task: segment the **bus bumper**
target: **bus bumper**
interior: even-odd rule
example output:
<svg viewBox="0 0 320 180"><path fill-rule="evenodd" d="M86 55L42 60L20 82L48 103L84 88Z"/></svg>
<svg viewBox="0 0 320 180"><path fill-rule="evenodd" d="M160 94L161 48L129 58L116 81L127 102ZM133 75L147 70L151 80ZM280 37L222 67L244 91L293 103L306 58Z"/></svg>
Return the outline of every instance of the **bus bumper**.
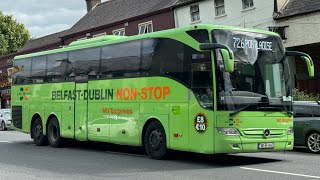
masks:
<svg viewBox="0 0 320 180"><path fill-rule="evenodd" d="M219 154L220 153L244 153L265 152L270 152L283 151L292 150L293 148L293 135L286 135L282 137L278 138L272 138L268 139L264 138L245 138L241 136L228 136L222 135L217 132L216 134L215 143L215 153ZM274 147L270 148L259 148L259 143L272 143Z"/></svg>

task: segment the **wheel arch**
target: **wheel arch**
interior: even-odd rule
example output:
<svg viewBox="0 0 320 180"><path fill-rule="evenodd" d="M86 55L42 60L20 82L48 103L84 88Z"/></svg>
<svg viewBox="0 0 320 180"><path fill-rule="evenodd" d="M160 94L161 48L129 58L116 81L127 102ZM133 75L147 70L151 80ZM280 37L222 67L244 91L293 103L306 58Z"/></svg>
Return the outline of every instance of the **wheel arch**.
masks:
<svg viewBox="0 0 320 180"><path fill-rule="evenodd" d="M45 130L46 128L46 132L50 121L54 118L56 118L58 122L60 128L60 123L58 118L56 114L50 114L48 118L47 117L46 126Z"/></svg>
<svg viewBox="0 0 320 180"><path fill-rule="evenodd" d="M308 130L304 138L304 142L305 146L309 147L308 146L308 143L307 145L308 140L307 140L309 136L313 133L317 133L320 134L320 131L315 129L311 129L309 130Z"/></svg>
<svg viewBox="0 0 320 180"><path fill-rule="evenodd" d="M141 145L144 150L144 142L143 137L144 139L146 129L151 122L157 121L163 126L166 136L167 134L166 129L165 127L159 119L155 117L150 117L144 124L141 135ZM168 147L168 142L167 145Z"/></svg>
<svg viewBox="0 0 320 180"><path fill-rule="evenodd" d="M33 135L32 130L34 128L32 128L36 119L40 118L42 121L41 115L39 113L35 113L32 117L30 125L30 134L32 139L33 137L33 136L32 133Z"/></svg>

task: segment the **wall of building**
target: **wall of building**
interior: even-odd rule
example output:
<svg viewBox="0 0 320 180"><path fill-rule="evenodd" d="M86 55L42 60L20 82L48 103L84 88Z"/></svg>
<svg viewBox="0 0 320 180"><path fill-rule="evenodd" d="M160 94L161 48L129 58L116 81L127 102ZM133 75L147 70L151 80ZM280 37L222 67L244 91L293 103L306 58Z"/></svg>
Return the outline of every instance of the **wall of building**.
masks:
<svg viewBox="0 0 320 180"><path fill-rule="evenodd" d="M67 45L76 40L82 38L86 37L87 34L87 33L91 33L89 34L91 35L87 36L88 38L92 38L95 34L98 34L106 32L107 35L112 35L112 31L118 29L125 28L125 35L128 36L136 35L140 32L139 31L138 25L145 22L152 21L153 25L153 31L158 31L167 29L171 29L175 27L174 20L174 16L173 11L167 11L169 12L164 12L159 14L151 15L149 17L139 18L135 19L137 20L130 20L127 22L127 26L126 27L126 22L122 22L118 24L113 25L94 30L90 30L81 34L71 37L65 38L64 40L64 44Z"/></svg>
<svg viewBox="0 0 320 180"><path fill-rule="evenodd" d="M196 23L220 24L223 25L231 25L251 28L255 28L267 30L269 26L274 26L273 14L274 8L274 0L254 0L254 7L247 10L243 10L242 5L242 0L225 0L225 15L218 17L215 16L215 7L214 0L207 0L203 1L186 6L180 7L175 9L175 21L176 27L188 26L195 23L191 23L190 10L190 6L195 4L199 4L200 14L200 21Z"/></svg>
<svg viewBox="0 0 320 180"><path fill-rule="evenodd" d="M285 47L292 47L304 45L308 44L312 44L320 42L319 30L320 28L320 12L316 12L314 13L296 16L290 18L286 18L280 19L276 21L277 26L290 26L286 28L285 27L285 31L287 39L284 42Z"/></svg>

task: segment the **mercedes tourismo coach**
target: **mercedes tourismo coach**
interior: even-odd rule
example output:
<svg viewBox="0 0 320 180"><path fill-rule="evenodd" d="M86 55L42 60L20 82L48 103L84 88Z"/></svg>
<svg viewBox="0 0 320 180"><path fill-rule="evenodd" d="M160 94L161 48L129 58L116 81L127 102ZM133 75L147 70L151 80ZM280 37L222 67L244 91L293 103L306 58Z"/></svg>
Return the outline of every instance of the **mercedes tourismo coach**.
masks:
<svg viewBox="0 0 320 180"><path fill-rule="evenodd" d="M168 149L187 151L207 154L251 152L280 151L291 150L293 146L293 128L290 72L287 56L297 56L306 62L310 77L314 74L313 62L307 54L296 52L286 52L280 37L272 32L234 27L210 25L197 25L129 37L105 36L74 42L66 47L53 50L19 56L15 57L12 91L12 112L14 129L30 134L36 145L44 145L48 142L53 148L61 145L63 139L68 138L84 141L95 141L137 146L142 146L150 157L157 159L162 158Z"/></svg>

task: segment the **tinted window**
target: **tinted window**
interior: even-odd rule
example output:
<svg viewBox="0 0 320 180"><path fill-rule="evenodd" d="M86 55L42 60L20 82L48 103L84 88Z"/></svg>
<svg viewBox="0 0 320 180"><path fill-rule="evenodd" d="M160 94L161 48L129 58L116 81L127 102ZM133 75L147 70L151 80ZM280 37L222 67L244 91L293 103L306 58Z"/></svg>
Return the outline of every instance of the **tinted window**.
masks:
<svg viewBox="0 0 320 180"><path fill-rule="evenodd" d="M46 75L45 82L61 82L65 81L67 71L70 66L70 62L68 59L68 54L66 53L55 53L57 54L48 55L47 58L47 62Z"/></svg>
<svg viewBox="0 0 320 180"><path fill-rule="evenodd" d="M209 38L209 34L207 30L190 30L192 31L187 31L187 34L191 36L193 38L200 43L208 43L210 42Z"/></svg>
<svg viewBox="0 0 320 180"><path fill-rule="evenodd" d="M315 107L314 110L314 117L320 117L320 107Z"/></svg>
<svg viewBox="0 0 320 180"><path fill-rule="evenodd" d="M294 106L293 109L294 113L294 117L312 117L312 107L308 106Z"/></svg>
<svg viewBox="0 0 320 180"><path fill-rule="evenodd" d="M143 72L149 75L158 76L167 76L177 80L184 83L184 84L189 85L190 60L190 57L186 57L185 51L192 50L184 45L184 44L174 40L168 39L150 39L148 40L144 40L143 47L143 55L142 66Z"/></svg>
<svg viewBox="0 0 320 180"><path fill-rule="evenodd" d="M71 79L80 80L85 80L89 78L92 79L98 79L99 77L99 68L100 52L100 48L92 48L88 49L84 49L70 52L69 55L69 61L71 62L71 66L68 71L68 79L73 80Z"/></svg>
<svg viewBox="0 0 320 180"><path fill-rule="evenodd" d="M101 72L102 78L123 77L135 77L140 76L141 51L141 41L133 41L131 42L121 43L102 47L101 66Z"/></svg>
<svg viewBox="0 0 320 180"><path fill-rule="evenodd" d="M45 78L46 68L46 56L40 56L38 57L34 57L32 58L31 73L32 83L43 83Z"/></svg>
<svg viewBox="0 0 320 180"><path fill-rule="evenodd" d="M14 66L13 83L16 84L26 84L31 82L30 76L31 66L31 58L28 58L24 59L14 60Z"/></svg>

